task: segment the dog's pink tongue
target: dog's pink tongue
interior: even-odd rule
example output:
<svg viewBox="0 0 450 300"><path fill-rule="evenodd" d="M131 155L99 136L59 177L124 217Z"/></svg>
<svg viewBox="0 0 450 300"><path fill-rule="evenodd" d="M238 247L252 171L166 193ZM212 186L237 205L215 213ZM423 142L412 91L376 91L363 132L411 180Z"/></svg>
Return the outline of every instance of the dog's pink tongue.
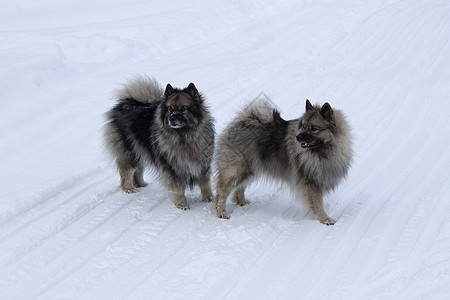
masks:
<svg viewBox="0 0 450 300"><path fill-rule="evenodd" d="M303 143L300 144L301 148L307 148L308 146L308 144L303 142Z"/></svg>

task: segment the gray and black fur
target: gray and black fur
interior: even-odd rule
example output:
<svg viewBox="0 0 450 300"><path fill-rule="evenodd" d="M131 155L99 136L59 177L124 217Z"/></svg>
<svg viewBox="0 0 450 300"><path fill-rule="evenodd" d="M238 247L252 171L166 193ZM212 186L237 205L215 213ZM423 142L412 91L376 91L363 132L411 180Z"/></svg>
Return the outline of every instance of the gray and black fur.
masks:
<svg viewBox="0 0 450 300"><path fill-rule="evenodd" d="M139 76L128 82L117 94L118 103L106 114L105 137L106 145L116 162L121 179L121 188L128 193L135 193L137 188L147 186L142 177L145 166L151 166L157 171L165 185L173 195L175 205L183 210L189 208L185 195L185 189L196 184L200 185L203 201L212 201L213 196L210 183L211 163L213 157L215 132L212 118L204 102L204 98L198 91L193 83L182 89L174 88L168 83L164 92L156 81L146 76Z"/></svg>
<svg viewBox="0 0 450 300"><path fill-rule="evenodd" d="M244 108L224 131L219 138L217 150L217 193L215 203L216 215L221 218L229 218L226 208L226 200L234 189L233 201L241 206L247 204L244 193L247 185L255 178L263 174L289 183L293 188L298 196L305 200L314 214L320 222L331 226L336 222L324 211L323 196L338 185L346 176L352 160L351 141L349 127L343 115L337 110L333 110L329 104L325 103L322 107L312 105L307 99L306 104L306 111L301 118L288 121L284 120L268 99L257 99Z"/></svg>

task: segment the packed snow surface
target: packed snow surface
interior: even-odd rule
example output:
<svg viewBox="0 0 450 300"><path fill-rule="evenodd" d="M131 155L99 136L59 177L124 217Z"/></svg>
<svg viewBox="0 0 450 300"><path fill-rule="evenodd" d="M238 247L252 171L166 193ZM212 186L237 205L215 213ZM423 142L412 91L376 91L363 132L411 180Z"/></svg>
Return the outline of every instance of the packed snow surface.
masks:
<svg viewBox="0 0 450 300"><path fill-rule="evenodd" d="M0 23L0 299L450 299L450 1L421 0L340 1L334 0L232 1L18 0L1 3ZM230 221L216 218L210 203L202 203L198 188L188 193L189 211L178 210L154 174L145 174L149 186L130 196L119 190L119 177L101 145L104 113L114 105L113 92L136 73L154 76L159 82L183 88L193 81L208 101L219 134L239 109L263 91L278 106L284 119L298 118L304 111L306 98L317 104L327 102L345 113L353 129L355 161L347 179L324 200L327 213L338 222L333 226L321 225L285 185L264 180L253 184L246 193L251 205L239 207L229 202Z"/></svg>

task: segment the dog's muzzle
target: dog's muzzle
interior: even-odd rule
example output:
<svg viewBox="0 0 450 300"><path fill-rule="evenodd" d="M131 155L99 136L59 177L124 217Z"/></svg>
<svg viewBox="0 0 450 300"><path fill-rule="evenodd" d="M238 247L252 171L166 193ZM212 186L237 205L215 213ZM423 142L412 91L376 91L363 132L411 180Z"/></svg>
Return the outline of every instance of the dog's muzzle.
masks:
<svg viewBox="0 0 450 300"><path fill-rule="evenodd" d="M172 112L169 117L168 120L169 126L174 129L177 129L184 128L187 124L186 120L181 113L177 112Z"/></svg>
<svg viewBox="0 0 450 300"><path fill-rule="evenodd" d="M300 143L300 147L304 150L317 148L323 144L323 142L319 140L315 140L313 136L307 134L301 133L296 136L297 141Z"/></svg>

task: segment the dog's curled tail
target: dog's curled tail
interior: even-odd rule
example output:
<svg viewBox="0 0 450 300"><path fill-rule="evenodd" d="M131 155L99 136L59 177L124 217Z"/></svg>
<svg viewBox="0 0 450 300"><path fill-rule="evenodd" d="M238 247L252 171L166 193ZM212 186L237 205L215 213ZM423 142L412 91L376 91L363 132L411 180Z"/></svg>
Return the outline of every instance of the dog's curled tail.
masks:
<svg viewBox="0 0 450 300"><path fill-rule="evenodd" d="M129 79L127 83L122 85L124 86L116 92L116 97L121 101L125 101L131 99L144 103L152 103L162 100L164 91L158 82L153 78L146 75L138 75L130 79Z"/></svg>
<svg viewBox="0 0 450 300"><path fill-rule="evenodd" d="M245 106L241 111L239 115L241 117L252 118L256 118L264 123L268 122L272 122L275 114L279 114L279 110L273 101L263 92L262 92Z"/></svg>

